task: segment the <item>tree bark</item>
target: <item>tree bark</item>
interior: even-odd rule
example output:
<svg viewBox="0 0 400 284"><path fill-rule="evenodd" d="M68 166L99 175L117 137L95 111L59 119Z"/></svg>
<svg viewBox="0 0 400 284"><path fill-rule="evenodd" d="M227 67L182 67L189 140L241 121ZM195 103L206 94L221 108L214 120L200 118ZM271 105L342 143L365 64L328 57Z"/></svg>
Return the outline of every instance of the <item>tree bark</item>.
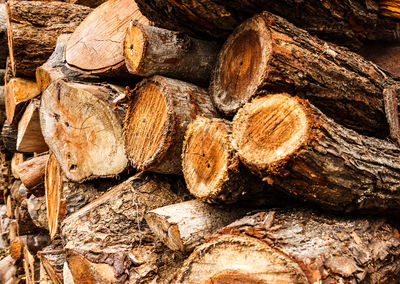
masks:
<svg viewBox="0 0 400 284"><path fill-rule="evenodd" d="M125 114L125 107L121 105L117 107L112 106L114 99L123 94L121 88L105 84L84 84L57 80L50 85L43 94L40 109L40 120L43 136L51 151L59 163L63 172L70 181L80 182L98 177L112 177L122 172L127 166L128 161L125 153L122 130L123 118Z"/></svg>
<svg viewBox="0 0 400 284"><path fill-rule="evenodd" d="M31 99L37 96L41 93L36 82L20 78L12 78L7 82L6 87L5 99L6 107L6 114L7 120L9 124L17 123L21 116L30 99Z"/></svg>
<svg viewBox="0 0 400 284"><path fill-rule="evenodd" d="M151 24L140 12L135 2L130 0L111 0L96 8L79 26L70 37L66 45L65 55L67 63L69 67L82 73L116 77L126 76L129 74L126 69L124 62L123 49L123 43L127 28L128 28L130 21L135 20L143 24Z"/></svg>
<svg viewBox="0 0 400 284"><path fill-rule="evenodd" d="M269 11L283 17L298 26L321 38L354 48L360 47L363 41L373 33L379 21L379 10L378 3L363 0L351 1L314 0L306 1L284 0L285 1L255 0L246 1L240 0L231 1L211 0L198 0L194 1L184 0L171 1L149 0L137 0L138 5L144 15L154 22L158 26L169 29L182 31L202 37L226 38L231 32L236 27L246 19L257 13L264 11ZM387 34L386 40L393 40L391 34Z"/></svg>
<svg viewBox="0 0 400 284"><path fill-rule="evenodd" d="M49 226L47 217L46 204L46 200L44 196L40 197L37 197L33 195L31 195L26 201L27 208L29 215L36 227L43 229L48 230Z"/></svg>
<svg viewBox="0 0 400 284"><path fill-rule="evenodd" d="M44 183L45 166L49 156L49 154L45 154L30 159L26 161L19 165L17 169L21 180L24 185L30 190L32 190Z"/></svg>
<svg viewBox="0 0 400 284"><path fill-rule="evenodd" d="M60 240L56 240L50 245L46 247L37 254L40 260L40 262L49 277L54 284L63 284L63 268L65 260L65 253Z"/></svg>
<svg viewBox="0 0 400 284"><path fill-rule="evenodd" d="M245 105L234 117L232 131L232 143L239 155L242 162L253 171L261 175L267 182L276 186L297 197L315 202L323 206L340 211L351 211L356 210L374 213L388 211L398 211L400 207L399 186L400 171L399 162L400 148L387 141L360 135L354 131L345 128L324 115L307 101L284 94L276 94L258 98Z"/></svg>
<svg viewBox="0 0 400 284"><path fill-rule="evenodd" d="M18 131L17 124L15 123L10 125L7 120L5 120L3 125L1 135L2 140L5 150L6 150L12 153L18 151L16 150L17 136Z"/></svg>
<svg viewBox="0 0 400 284"><path fill-rule="evenodd" d="M254 283L395 283L399 276L400 270L398 259L400 252L400 243L397 230L384 222L386 221L372 218L328 216L302 209L286 210L260 212L246 217L228 226L210 238L207 243L197 248L187 260L178 274L176 283L243 283L247 281ZM257 258L257 262L248 260Z"/></svg>
<svg viewBox="0 0 400 284"><path fill-rule="evenodd" d="M204 242L204 240L221 228L239 218L243 217L246 212L245 209L238 208L217 206L204 203L197 200L186 201L186 202L169 205L149 211L146 215L145 218L148 225L157 238L161 240L168 248L175 251L179 250L185 253L191 252L193 249Z"/></svg>
<svg viewBox="0 0 400 284"><path fill-rule="evenodd" d="M76 80L83 81L93 81L97 79L95 76L85 75L73 70L69 69L66 64L65 57L65 47L68 40L71 34L63 34L58 37L55 49L54 51L47 61L36 69L36 81L40 90L43 92L52 82L58 79Z"/></svg>
<svg viewBox="0 0 400 284"><path fill-rule="evenodd" d="M87 7L61 2L20 1L7 2L6 7L8 42L11 63L11 67L13 76L35 77L36 68L45 62L52 53L55 47L57 38L61 33L71 33L89 13L91 9Z"/></svg>
<svg viewBox="0 0 400 284"><path fill-rule="evenodd" d="M156 245L154 238L144 220L144 216L147 211L170 204L183 201L185 195L181 193L172 191L173 185L163 178L159 178L152 174L141 173L130 178L82 208L64 220L62 224L62 239L65 244L67 261L75 282L84 281L88 283L125 283L130 281L134 283L146 283L146 280L152 280L157 279L157 274L163 269L167 269L169 265L174 266L172 253ZM161 267L157 268L156 262Z"/></svg>
<svg viewBox="0 0 400 284"><path fill-rule="evenodd" d="M40 153L46 151L48 151L48 147L44 140L41 130L39 114L40 100L33 99L30 102L20 120L18 124L17 145L17 151L22 152L36 152Z"/></svg>
<svg viewBox="0 0 400 284"><path fill-rule="evenodd" d="M384 90L398 84L398 79L378 67L374 64L360 56L345 49L328 43L311 36L305 31L295 27L280 17L265 12L255 16L244 23L232 34L223 47L219 55L210 89L210 93L218 109L229 115L233 114L253 97L268 92L289 92L306 98L339 123L365 134L373 136L384 137L388 135L388 125L385 115L383 99Z"/></svg>
<svg viewBox="0 0 400 284"><path fill-rule="evenodd" d="M125 61L128 71L132 74L140 76L147 77L158 74L164 76L181 80L208 87L210 78L211 71L215 62L218 50L218 43L200 40L188 36L182 33L140 24L136 22L131 22L128 28L124 43L124 49Z"/></svg>
<svg viewBox="0 0 400 284"><path fill-rule="evenodd" d="M73 4L81 5L86 6L93 8L95 8L108 1L104 0L66 0L65 2Z"/></svg>
<svg viewBox="0 0 400 284"><path fill-rule="evenodd" d="M0 87L0 109L3 110L5 110L5 86L1 86ZM3 124L4 119L3 117L5 115L3 114L2 115L1 121ZM1 77L1 70L0 72L0 79ZM1 85L1 78L0 80L0 85ZM2 110L2 114L3 112Z"/></svg>
<svg viewBox="0 0 400 284"><path fill-rule="evenodd" d="M207 93L205 90L194 85L180 81L160 76L156 76L146 79L137 87L132 100L128 102L128 108L124 124L125 149L133 167L139 170L150 170L155 172L173 174L182 174L181 155L183 140L187 125L198 116L215 117L217 114Z"/></svg>
<svg viewBox="0 0 400 284"><path fill-rule="evenodd" d="M186 184L190 193L200 200L211 203L233 203L240 200L245 201L248 197L253 206L262 205L272 205L276 206L282 196L276 191L262 183L261 179L253 175L239 160L239 155L232 145L231 140L232 127L230 121L214 118L197 117L193 122L188 125L183 143L182 158L182 169ZM257 196L257 202L254 202L254 196Z"/></svg>
<svg viewBox="0 0 400 284"><path fill-rule="evenodd" d="M40 264L36 258L32 254L26 246L24 246L23 251L23 263L25 274L26 284L34 284L38 282L39 281L40 271Z"/></svg>
<svg viewBox="0 0 400 284"><path fill-rule="evenodd" d="M8 54L7 30L6 21L6 15L5 4L0 4L0 69L4 69L5 67ZM0 85L4 84L4 82L1 83L2 79L0 79ZM0 71L0 77L2 76Z"/></svg>

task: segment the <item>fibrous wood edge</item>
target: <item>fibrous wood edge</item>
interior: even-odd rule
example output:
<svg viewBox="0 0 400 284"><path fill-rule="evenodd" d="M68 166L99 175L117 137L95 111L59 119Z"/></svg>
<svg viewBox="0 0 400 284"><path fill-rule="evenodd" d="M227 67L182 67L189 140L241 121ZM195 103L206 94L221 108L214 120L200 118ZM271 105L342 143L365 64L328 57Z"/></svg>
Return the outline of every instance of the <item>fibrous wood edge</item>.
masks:
<svg viewBox="0 0 400 284"><path fill-rule="evenodd" d="M121 105L117 107L113 106L113 100L123 93L120 87L104 84L94 84L71 82L56 80L46 89L42 96L40 111L40 121L43 136L51 151L60 165L63 172L70 181L80 182L99 177L113 177L122 172L127 166L128 160L125 153L122 130L123 120L125 113L125 107ZM85 155L81 155L84 149Z"/></svg>
<svg viewBox="0 0 400 284"><path fill-rule="evenodd" d="M52 244L46 247L42 250L37 253L41 264L49 277L54 284L63 284L63 268L65 261L65 252L62 246L61 240L54 240Z"/></svg>
<svg viewBox="0 0 400 284"><path fill-rule="evenodd" d="M218 44L214 42L201 40L191 37L185 34L155 27L141 24L137 22L131 22L128 28L124 42L124 51L126 67L130 73L139 76L148 77L156 74L189 82L204 86L208 86L209 81L212 68L216 59L218 48Z"/></svg>
<svg viewBox="0 0 400 284"><path fill-rule="evenodd" d="M129 74L126 70L124 62L123 49L123 40L130 21L135 20L144 24L152 24L140 12L135 2L130 0L112 0L104 3L92 11L73 33L66 44L65 55L66 62L70 68L86 74L98 74L114 76L119 76Z"/></svg>
<svg viewBox="0 0 400 284"><path fill-rule="evenodd" d="M165 244L172 250L179 250L185 253L190 252L212 234L222 227L243 216L247 211L241 208L225 207L207 204L197 200L186 201L186 202L169 205L149 211L146 215L146 221L153 233Z"/></svg>
<svg viewBox="0 0 400 284"><path fill-rule="evenodd" d="M187 260L178 275L178 283L213 283L212 280L231 279L232 275L237 274L239 279L255 279L259 281L268 279L267 283L318 283L319 281L329 283L339 283L343 281L373 283L392 281L397 278L400 270L397 260L399 256L399 240L396 234L397 230L386 223L382 219L359 217L340 217L323 214L306 209L282 209L260 212L243 218L226 227L209 239L208 243L197 248ZM255 257L243 258L243 254L261 254L276 259L285 259L284 263L274 262L269 268L268 261L256 261ZM290 274L298 277L291 280L287 279L282 281L278 278ZM253 260L250 264L248 258ZM211 282L202 282L206 280Z"/></svg>
<svg viewBox="0 0 400 284"><path fill-rule="evenodd" d="M308 102L297 97L291 97L286 94L275 94L258 98L245 105L234 117L232 133L233 138L232 142L240 157L241 161L253 171L264 177L264 180L297 197L317 203L322 206L341 211L367 211L371 213L397 211L400 200L397 193L400 188L398 182L400 171L399 166L399 148L391 142L361 135L336 123L322 113Z"/></svg>
<svg viewBox="0 0 400 284"><path fill-rule="evenodd" d="M44 180L45 166L48 159L49 154L44 154L34 157L18 165L17 170L19 175L22 182L27 188L31 190L40 185L43 184Z"/></svg>
<svg viewBox="0 0 400 284"><path fill-rule="evenodd" d="M189 123L198 116L215 117L217 114L206 91L206 90L189 83L156 75L150 78L143 80L135 90L135 94L132 99L128 103L128 108L124 124L124 130L125 148L129 159L133 167L139 170L148 170L156 172L172 174L181 174L181 157L182 145L186 128Z"/></svg>

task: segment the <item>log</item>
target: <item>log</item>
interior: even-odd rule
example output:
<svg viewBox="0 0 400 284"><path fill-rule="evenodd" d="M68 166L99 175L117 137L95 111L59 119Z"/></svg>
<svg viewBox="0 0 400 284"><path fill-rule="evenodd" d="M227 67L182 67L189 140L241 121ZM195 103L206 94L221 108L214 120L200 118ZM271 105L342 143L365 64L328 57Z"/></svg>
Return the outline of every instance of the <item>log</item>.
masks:
<svg viewBox="0 0 400 284"><path fill-rule="evenodd" d="M43 64L52 53L55 47L57 38L60 34L73 32L85 17L90 13L91 9L87 7L61 2L20 1L7 2L6 7L8 42L12 72L13 76L35 77L36 68Z"/></svg>
<svg viewBox="0 0 400 284"><path fill-rule="evenodd" d="M86 6L93 8L95 8L106 2L108 0L66 0L65 2L73 4L81 5Z"/></svg>
<svg viewBox="0 0 400 284"><path fill-rule="evenodd" d="M24 246L23 251L23 264L25 273L26 283L27 284L34 284L38 282L39 280L40 264L34 256L29 250L26 246Z"/></svg>
<svg viewBox="0 0 400 284"><path fill-rule="evenodd" d="M211 203L233 203L239 200L243 200L254 196L258 196L257 205L255 202L251 202L253 206L264 204L277 205L279 200L282 196L274 190L266 187L260 179L251 174L249 170L240 163L238 152L232 147L231 138L232 127L230 122L226 120L215 118L198 117L193 122L188 125L183 143L182 158L182 170L189 192L200 200Z"/></svg>
<svg viewBox="0 0 400 284"><path fill-rule="evenodd" d="M135 0L144 15L154 22L156 26L174 30L184 31L197 36L203 37L226 38L234 28L256 13L268 11L283 17L298 26L321 38L355 48L360 47L363 41L373 33L379 21L379 9L377 1L365 1L361 0L353 1L347 0L333 3L329 0L318 0L300 1L286 0L282 1L258 0L245 1L241 0L230 1L212 0L183 0L175 1L145 0ZM391 34L387 34L386 40L392 40Z"/></svg>
<svg viewBox="0 0 400 284"><path fill-rule="evenodd" d="M11 279L13 278L17 270L17 268L15 264L15 261L10 254L0 261L0 283L6 283Z"/></svg>
<svg viewBox="0 0 400 284"><path fill-rule="evenodd" d="M41 130L39 114L40 100L33 99L30 102L20 120L18 124L17 145L17 151L22 152L36 152L40 153L48 151L48 147L44 140Z"/></svg>
<svg viewBox="0 0 400 284"><path fill-rule="evenodd" d="M11 124L19 120L23 113L23 112L29 101L31 99L39 95L41 92L37 85L35 81L28 80L21 78L12 78L7 82L6 87L5 99L6 107L6 115L8 123Z"/></svg>
<svg viewBox="0 0 400 284"><path fill-rule="evenodd" d="M46 164L45 177L45 188L46 194L45 199L47 211L48 227L49 233L52 240L58 235L59 225L62 221L73 213L81 208L95 199L104 191L111 187L115 180L96 180L92 182L87 182L80 184L67 181L62 173L59 165L54 156L51 154Z"/></svg>
<svg viewBox="0 0 400 284"><path fill-rule="evenodd" d="M123 43L130 21L134 20L144 24L151 24L140 12L134 0L112 0L106 2L95 9L87 17L76 29L69 39L66 45L65 55L66 61L69 67L82 73L116 77L126 76L129 74L126 69L124 61L123 50Z"/></svg>
<svg viewBox="0 0 400 284"><path fill-rule="evenodd" d="M179 32L175 32L160 28L141 24L135 22L131 22L127 31L124 43L124 51L126 67L131 74L145 77L149 77L153 75L160 75L181 80L208 87L212 68L213 68L219 47L217 43L196 39Z"/></svg>
<svg viewBox="0 0 400 284"><path fill-rule="evenodd" d="M18 233L21 235L31 234L35 234L38 230L38 226L34 223L28 210L27 199L22 200L20 203L16 208L15 211L15 219L17 220L18 224Z"/></svg>
<svg viewBox="0 0 400 284"><path fill-rule="evenodd" d="M125 108L122 104L118 107L112 107L113 100L123 93L119 87L104 84L94 85L57 80L46 89L42 96L40 111L40 122L44 138L51 151L60 165L63 172L70 181L80 182L98 177L112 177L122 172L127 166L128 160L125 153L122 130L123 118L125 114Z"/></svg>
<svg viewBox="0 0 400 284"><path fill-rule="evenodd" d="M40 234L36 234L22 235L15 238L12 243L10 250L13 257L16 260L21 258L23 254L23 249L25 245L29 251L33 254L35 254L42 249L50 244L50 239L48 235L49 234L45 234L41 233Z"/></svg>
<svg viewBox="0 0 400 284"><path fill-rule="evenodd" d="M207 243L197 248L185 262L177 277L176 283L340 283L395 283L399 276L399 262L392 260L397 258L400 252L400 244L397 230L379 219L360 217L341 217L326 215L299 208L295 209L259 212L235 222L211 237Z"/></svg>
<svg viewBox="0 0 400 284"><path fill-rule="evenodd" d="M14 153L11 162L11 172L14 178L19 179L19 174L17 170L17 167L22 163L26 161L28 157L27 158L26 154L20 153Z"/></svg>
<svg viewBox="0 0 400 284"><path fill-rule="evenodd" d="M265 181L276 186L297 197L314 202L331 209L341 211L367 211L373 214L386 211L398 211L400 203L399 192L400 188L398 181L400 177L399 159L400 149L392 143L384 140L363 136L334 122L305 100L285 94L276 94L258 98L245 105L234 117L232 129L232 143L239 155L242 162L254 172L264 177Z"/></svg>
<svg viewBox="0 0 400 284"><path fill-rule="evenodd" d="M30 217L35 226L42 229L48 230L49 226L47 217L46 204L46 200L44 196L40 197L37 197L33 195L31 195L26 201L27 209Z"/></svg>
<svg viewBox="0 0 400 284"><path fill-rule="evenodd" d="M158 273L161 279L171 278L171 273L163 275L167 278L161 278L161 270L167 270L175 266L173 253L157 245L154 238L144 220L145 213L150 210L170 204L183 201L186 195L181 192L173 192L169 181L164 177L158 177L149 173L143 173L134 176L117 186L79 210L64 220L62 224L61 236L65 245L67 262L74 279L75 283L123 283L131 281L133 283L148 283L157 278Z"/></svg>
<svg viewBox="0 0 400 284"><path fill-rule="evenodd" d="M36 69L36 81L40 90L43 92L48 86L52 82L56 80L65 78L69 80L88 81L93 81L97 79L97 77L88 75L84 75L76 71L69 69L66 64L65 57L65 46L71 34L63 34L58 37L55 49L54 51L47 61Z"/></svg>
<svg viewBox="0 0 400 284"><path fill-rule="evenodd" d="M29 190L33 190L44 182L45 167L49 154L44 154L34 157L24 162L17 167L17 170L19 174L21 181Z"/></svg>
<svg viewBox="0 0 400 284"><path fill-rule="evenodd" d="M2 140L3 144L5 150L12 153L18 151L16 150L17 136L18 131L17 124L15 123L10 125L7 120L5 120L3 125L1 135Z"/></svg>
<svg viewBox="0 0 400 284"><path fill-rule="evenodd" d="M383 69L390 72L396 76L400 76L400 69L399 65L400 61L400 44L394 44L379 42L371 42L363 46L363 47L359 52L360 55L373 62Z"/></svg>
<svg viewBox="0 0 400 284"><path fill-rule="evenodd" d="M65 261L64 263L63 270L63 278L64 284L75 284L73 278L73 276L69 268L68 264L69 263Z"/></svg>
<svg viewBox="0 0 400 284"><path fill-rule="evenodd" d="M230 207L224 207L207 204L197 200L186 201L186 202L169 205L149 211L146 215L145 218L148 225L157 238L161 240L168 248L175 251L179 250L184 253L188 253L204 242L204 240L221 228L227 225L235 220L244 216L246 212L245 209Z"/></svg>
<svg viewBox="0 0 400 284"><path fill-rule="evenodd" d="M228 115L232 115L242 106L252 98L266 92L289 92L307 98L327 115L334 118L337 122L362 133L378 137L384 137L388 135L389 129L384 110L383 92L391 86L398 84L398 80L362 57L343 48L327 43L292 25L282 18L265 12L246 21L231 35L222 48L217 61L210 89L210 93L217 108Z"/></svg>
<svg viewBox="0 0 400 284"><path fill-rule="evenodd" d="M62 244L60 240L56 240L50 245L46 247L37 254L40 260L41 265L42 265L53 284L63 284L63 268L65 260L65 253L63 249Z"/></svg>
<svg viewBox="0 0 400 284"><path fill-rule="evenodd" d="M181 174L181 154L184 135L187 125L197 116L213 117L217 116L216 112L206 91L194 85L180 81L160 76L154 76L141 82L136 89L133 99L128 102L128 107L124 125L125 148L129 159L133 167L139 170L150 170L155 172L173 174Z"/></svg>
<svg viewBox="0 0 400 284"><path fill-rule="evenodd" d="M5 67L8 54L7 30L6 21L6 15L5 4L0 4L0 69L4 69ZM2 77L1 72L0 73L0 77ZM0 79L0 83L3 80L1 79ZM4 82L0 84L0 85L5 83Z"/></svg>

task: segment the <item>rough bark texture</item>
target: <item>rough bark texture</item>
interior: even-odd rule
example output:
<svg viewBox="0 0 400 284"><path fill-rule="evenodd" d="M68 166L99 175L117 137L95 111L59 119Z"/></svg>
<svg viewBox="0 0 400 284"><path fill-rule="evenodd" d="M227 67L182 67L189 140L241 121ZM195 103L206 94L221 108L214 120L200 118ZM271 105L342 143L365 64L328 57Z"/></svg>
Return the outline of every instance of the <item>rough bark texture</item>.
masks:
<svg viewBox="0 0 400 284"><path fill-rule="evenodd" d="M399 277L400 269L399 265L400 243L397 230L381 220L357 217L349 218L324 215L306 210L296 209L260 212L237 221L222 230L211 238L209 242L197 248L187 260L178 275L176 283L241 283L246 280L252 283L395 283Z"/></svg>
<svg viewBox="0 0 400 284"><path fill-rule="evenodd" d="M211 95L217 107L227 114L234 114L240 107L254 96L273 91L285 91L305 97L335 120L351 128L366 134L383 137L388 134L388 126L385 115L383 100L383 91L392 85L398 84L398 80L369 61L360 56L345 49L328 43L311 36L307 32L292 25L283 18L265 12L255 16L244 23L232 34L223 47L219 55L210 89Z"/></svg>
<svg viewBox="0 0 400 284"><path fill-rule="evenodd" d="M286 18L298 26L321 38L341 44L357 48L368 37L374 32L379 20L378 15L378 2L365 0L349 1L318 0L304 1L287 0L281 1L261 0L252 0L248 1L240 0L231 1L213 0L198 0L194 1L184 0L169 1L153 0L136 0L143 14L159 26L174 30L184 31L199 36L222 38L227 37L233 29L255 13L269 11ZM391 34L387 33L386 40L392 40Z"/></svg>
<svg viewBox="0 0 400 284"><path fill-rule="evenodd" d="M400 76L400 45L396 43L397 44L392 44L380 42L371 42L363 46L363 48L358 52L367 59L373 62L383 69L388 71L397 76Z"/></svg>
<svg viewBox="0 0 400 284"><path fill-rule="evenodd" d="M43 92L48 86L52 82L58 79L63 79L85 81L92 81L98 78L94 76L84 75L76 71L71 70L66 66L65 53L65 47L68 40L71 34L63 34L58 37L56 45L54 51L47 61L36 69L36 81L40 90Z"/></svg>
<svg viewBox="0 0 400 284"><path fill-rule="evenodd" d="M6 4L0 4L0 69L4 69L5 67L8 54L7 32L6 20L5 5ZM2 79L0 79L0 85L5 83L1 83ZM2 76L0 71L0 77Z"/></svg>
<svg viewBox="0 0 400 284"><path fill-rule="evenodd" d="M25 108L28 104L29 100L37 96L41 93L35 81L28 80L21 78L12 78L7 82L6 87L5 99L6 109L6 114L7 120L10 124L17 123L21 117Z"/></svg>
<svg viewBox="0 0 400 284"><path fill-rule="evenodd" d="M5 86L0 86L0 106L1 111L2 115L1 122L5 121L4 120L3 118L4 114L4 111L3 111L5 108ZM2 84L1 80L0 78L0 84L0 85ZM0 72L0 77L1 78L1 70Z"/></svg>
<svg viewBox="0 0 400 284"><path fill-rule="evenodd" d="M124 45L125 62L128 70L131 74L148 77L156 74L189 82L204 86L208 86L211 72L215 62L218 50L218 43L206 41L196 39L179 32L175 32L155 27L140 24L136 22L131 22L125 38Z"/></svg>
<svg viewBox="0 0 400 284"><path fill-rule="evenodd" d="M38 156L28 160L21 164L17 168L20 178L22 182L28 189L32 190L36 187L44 183L45 166L49 156L49 154L44 154L39 156Z"/></svg>
<svg viewBox="0 0 400 284"><path fill-rule="evenodd" d="M238 208L217 206L204 203L197 200L192 200L181 203L166 206L149 211L146 215L146 221L150 228L157 238L161 240L164 244L174 251L179 250L185 253L192 251L196 247L204 242L204 240L221 228L239 218L243 217L246 212L245 209Z"/></svg>
<svg viewBox="0 0 400 284"><path fill-rule="evenodd" d="M66 0L65 2L73 4L81 5L86 6L93 8L95 8L99 6L105 2L107 1L105 0Z"/></svg>
<svg viewBox="0 0 400 284"><path fill-rule="evenodd" d="M23 199L18 205L15 210L15 219L17 220L18 224L18 232L20 235L33 234L37 232L38 231L38 227L36 225L33 221L29 213L27 203L27 199Z"/></svg>
<svg viewBox="0 0 400 284"><path fill-rule="evenodd" d="M123 118L125 114L125 107L121 105L117 107L113 107L113 100L123 93L121 88L105 84L86 84L57 80L46 89L42 96L40 111L40 122L43 136L51 151L60 165L62 170L68 179L78 182L98 177L110 177L121 173L127 166L128 161L125 153L122 130Z"/></svg>
<svg viewBox="0 0 400 284"><path fill-rule="evenodd" d="M18 76L35 77L36 68L45 62L52 53L55 47L57 38L60 34L67 33L71 33L89 13L91 9L87 7L61 2L18 1L11 1L6 4L8 42L10 54L12 74Z"/></svg>
<svg viewBox="0 0 400 284"><path fill-rule="evenodd" d="M43 229L48 230L48 222L46 208L46 201L44 196L40 197L37 197L33 195L31 195L28 200L26 198L26 203L28 212L33 222L38 228L42 228Z"/></svg>
<svg viewBox="0 0 400 284"><path fill-rule="evenodd" d="M1 134L2 142L4 143L2 143L5 149L6 150L10 152L17 152L16 148L17 136L18 131L17 124L14 124L10 125L6 120L3 125Z"/></svg>
<svg viewBox="0 0 400 284"><path fill-rule="evenodd" d="M144 220L144 216L147 211L170 204L183 201L185 194L181 192L174 192L172 184L151 174L143 174L134 176L117 186L79 210L64 220L62 224L62 237L67 251L66 258L76 284L83 279L89 283L125 283L131 281L135 283L142 283L148 280L157 279L157 272L167 268L163 264L168 263L173 266L171 253L161 249L154 242L154 238ZM158 255L161 251L166 252L165 256ZM161 268L157 268L157 262Z"/></svg>
<svg viewBox="0 0 400 284"><path fill-rule="evenodd" d="M41 264L49 277L54 284L63 284L63 268L65 260L65 253L63 249L62 244L60 240L54 240L52 244L46 247L42 250L38 252L38 256L40 260Z"/></svg>
<svg viewBox="0 0 400 284"><path fill-rule="evenodd" d="M374 213L382 211L397 211L400 207L399 191L400 189L398 181L400 177L399 159L400 149L391 142L363 136L336 123L306 101L286 94L276 94L258 98L247 104L237 113L233 121L232 143L239 154L241 161L253 171L263 176L268 183L273 184L298 197L316 202L331 209L345 211L359 210Z"/></svg>
<svg viewBox="0 0 400 284"><path fill-rule="evenodd" d="M40 153L48 150L48 146L45 142L41 131L39 114L40 100L33 99L30 102L20 120L18 124L17 145L16 144L17 151L22 152L35 152Z"/></svg>
<svg viewBox="0 0 400 284"><path fill-rule="evenodd" d="M126 69L124 62L123 49L123 43L130 21L135 20L143 24L151 24L140 12L135 2L131 0L112 0L106 2L94 10L79 26L70 37L66 45L65 55L68 66L83 73L92 74L99 74L107 76L121 76L129 74Z"/></svg>
<svg viewBox="0 0 400 284"><path fill-rule="evenodd" d="M264 203L272 205L276 203L280 196L275 190L267 188L260 179L251 174L248 169L240 163L238 154L231 144L231 133L232 127L230 121L214 118L197 117L193 122L188 125L183 143L182 158L182 170L189 192L200 200L211 203L221 202L226 203L231 203L258 195L257 202L251 202L254 207Z"/></svg>
<svg viewBox="0 0 400 284"><path fill-rule="evenodd" d="M144 80L136 89L132 100L128 102L128 108L124 124L125 149L133 167L139 170L149 170L162 173L175 174L181 174L182 164L181 155L182 145L187 125L198 116L214 117L217 116L216 112L206 91L203 89L188 83L160 76L153 76L152 78Z"/></svg>

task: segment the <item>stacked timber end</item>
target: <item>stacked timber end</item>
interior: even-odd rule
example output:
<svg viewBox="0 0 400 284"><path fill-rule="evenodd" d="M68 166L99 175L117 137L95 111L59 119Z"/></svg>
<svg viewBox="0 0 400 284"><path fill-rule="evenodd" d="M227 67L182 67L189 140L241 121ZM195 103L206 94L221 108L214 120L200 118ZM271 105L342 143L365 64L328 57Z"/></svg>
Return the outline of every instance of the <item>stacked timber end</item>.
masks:
<svg viewBox="0 0 400 284"><path fill-rule="evenodd" d="M305 1L231 0L92 0L34 1L0 0L0 284L26 284L220 283L398 283L400 278L400 227L396 217L400 212L400 68L400 0L313 0Z"/></svg>

